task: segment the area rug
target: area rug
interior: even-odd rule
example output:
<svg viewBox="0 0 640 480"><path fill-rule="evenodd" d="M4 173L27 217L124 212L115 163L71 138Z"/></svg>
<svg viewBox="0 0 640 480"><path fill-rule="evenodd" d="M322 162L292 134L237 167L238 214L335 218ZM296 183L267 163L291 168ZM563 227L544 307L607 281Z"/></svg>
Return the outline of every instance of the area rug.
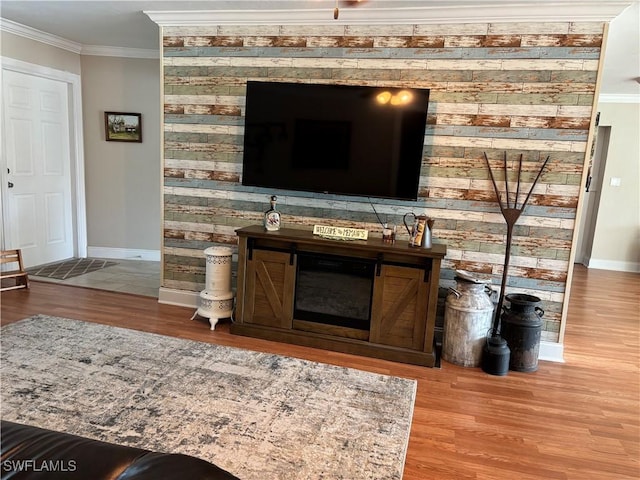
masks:
<svg viewBox="0 0 640 480"><path fill-rule="evenodd" d="M212 462L245 480L306 479L356 480L361 479L401 479L412 418L416 389L416 381L270 354L261 353L44 315L39 315L2 327L0 334L1 415L4 419L136 447L193 455Z"/></svg>
<svg viewBox="0 0 640 480"><path fill-rule="evenodd" d="M44 265L27 269L28 275L63 280L75 277L102 269L110 266L117 265L117 262L88 258L74 258L63 261Z"/></svg>

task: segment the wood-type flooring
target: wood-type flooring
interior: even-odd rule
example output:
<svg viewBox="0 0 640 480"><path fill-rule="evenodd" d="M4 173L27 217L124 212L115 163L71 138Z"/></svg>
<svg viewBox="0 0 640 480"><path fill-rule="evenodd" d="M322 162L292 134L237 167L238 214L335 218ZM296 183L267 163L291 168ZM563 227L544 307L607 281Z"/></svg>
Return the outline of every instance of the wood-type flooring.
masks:
<svg viewBox="0 0 640 480"><path fill-rule="evenodd" d="M535 373L512 372L502 377L487 375L479 368L460 367L443 361L441 368L428 368L231 335L227 323L221 323L213 333L205 319L190 321L193 309L161 304L155 298L33 281L30 289L3 292L0 298L2 325L39 313L83 320L208 342L279 354L416 379L418 389L404 476L404 480L471 479L572 479L615 480L640 478L640 302L640 274L598 270L575 266L564 345L564 363L541 361Z"/></svg>

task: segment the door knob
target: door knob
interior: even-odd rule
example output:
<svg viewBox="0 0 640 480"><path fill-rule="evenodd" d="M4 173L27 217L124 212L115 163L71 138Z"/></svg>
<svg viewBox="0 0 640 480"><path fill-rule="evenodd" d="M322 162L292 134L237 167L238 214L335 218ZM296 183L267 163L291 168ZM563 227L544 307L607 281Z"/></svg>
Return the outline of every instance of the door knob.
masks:
<svg viewBox="0 0 640 480"><path fill-rule="evenodd" d="M11 182L8 182L8 188L13 188L14 186L15 185Z"/></svg>

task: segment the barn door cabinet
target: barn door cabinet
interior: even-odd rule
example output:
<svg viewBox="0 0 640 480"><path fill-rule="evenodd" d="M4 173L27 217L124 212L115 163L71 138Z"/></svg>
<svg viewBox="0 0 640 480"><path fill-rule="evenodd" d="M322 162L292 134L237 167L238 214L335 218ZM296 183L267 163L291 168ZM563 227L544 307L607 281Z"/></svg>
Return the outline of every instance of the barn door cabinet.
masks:
<svg viewBox="0 0 640 480"><path fill-rule="evenodd" d="M291 229L268 232L261 225L237 229L239 239L236 319L231 326L231 333L242 335L432 367L435 362L434 333L440 266L446 252L445 245L435 245L430 249L409 247L404 241L390 246L377 237L366 241L346 241L323 239L307 231ZM308 313L303 305L315 302L324 313ZM308 285L309 272L318 282Z"/></svg>

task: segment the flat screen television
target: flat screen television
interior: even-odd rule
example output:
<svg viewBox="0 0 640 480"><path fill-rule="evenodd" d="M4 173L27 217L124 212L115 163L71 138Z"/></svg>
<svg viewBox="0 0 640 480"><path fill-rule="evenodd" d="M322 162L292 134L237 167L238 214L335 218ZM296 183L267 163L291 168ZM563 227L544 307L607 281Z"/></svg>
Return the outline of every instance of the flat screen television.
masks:
<svg viewBox="0 0 640 480"><path fill-rule="evenodd" d="M429 93L427 89L392 88L380 87L249 81L247 82L242 184L248 186L410 200L416 200L422 157Z"/></svg>

